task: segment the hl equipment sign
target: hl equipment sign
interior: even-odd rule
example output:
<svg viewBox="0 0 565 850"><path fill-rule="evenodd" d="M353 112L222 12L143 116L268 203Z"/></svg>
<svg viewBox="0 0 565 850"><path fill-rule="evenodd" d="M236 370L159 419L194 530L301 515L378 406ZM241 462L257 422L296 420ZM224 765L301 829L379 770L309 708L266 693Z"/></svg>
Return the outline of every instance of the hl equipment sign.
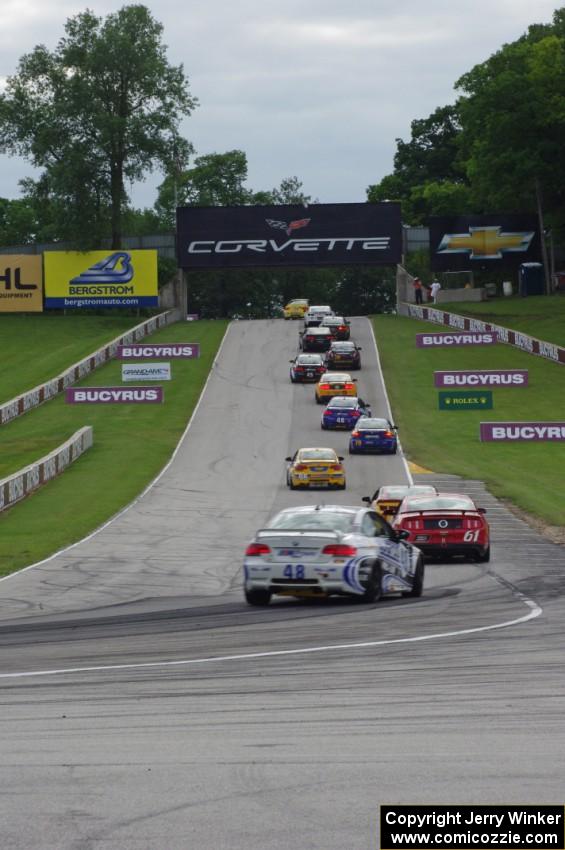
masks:
<svg viewBox="0 0 565 850"><path fill-rule="evenodd" d="M37 255L2 255L0 259L0 312L41 312L43 308L42 275L42 257Z"/></svg>
<svg viewBox="0 0 565 850"><path fill-rule="evenodd" d="M229 207L183 207L177 209L178 266L187 269L209 269L255 267L307 267L361 264L378 265L396 264L401 261L402 235L399 203L373 203Z"/></svg>
<svg viewBox="0 0 565 850"><path fill-rule="evenodd" d="M44 253L45 273L45 308L118 307L158 307L157 254L156 250L134 250L130 251L50 252Z"/></svg>

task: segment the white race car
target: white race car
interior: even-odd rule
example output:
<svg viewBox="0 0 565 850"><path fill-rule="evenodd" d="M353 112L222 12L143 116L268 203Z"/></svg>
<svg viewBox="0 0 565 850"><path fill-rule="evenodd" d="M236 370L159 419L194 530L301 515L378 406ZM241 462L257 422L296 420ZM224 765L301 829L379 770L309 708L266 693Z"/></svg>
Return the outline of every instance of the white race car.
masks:
<svg viewBox="0 0 565 850"><path fill-rule="evenodd" d="M258 531L246 550L244 562L244 586L246 602L263 607L269 603L272 595L323 597L333 595L351 596L368 603L376 602L381 596L399 593L405 596L420 597L424 582L424 560L419 549L406 541L407 533L396 531L373 509L338 505L310 505L286 509L277 514L266 527Z"/></svg>

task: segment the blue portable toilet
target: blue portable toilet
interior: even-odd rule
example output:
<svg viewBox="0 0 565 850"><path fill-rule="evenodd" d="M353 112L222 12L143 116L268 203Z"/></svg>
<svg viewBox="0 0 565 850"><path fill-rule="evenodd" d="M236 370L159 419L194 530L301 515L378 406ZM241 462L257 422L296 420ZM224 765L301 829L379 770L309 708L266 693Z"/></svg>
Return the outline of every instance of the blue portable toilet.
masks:
<svg viewBox="0 0 565 850"><path fill-rule="evenodd" d="M522 296L541 295L545 294L545 281L543 264L535 262L522 263L519 268L519 294Z"/></svg>

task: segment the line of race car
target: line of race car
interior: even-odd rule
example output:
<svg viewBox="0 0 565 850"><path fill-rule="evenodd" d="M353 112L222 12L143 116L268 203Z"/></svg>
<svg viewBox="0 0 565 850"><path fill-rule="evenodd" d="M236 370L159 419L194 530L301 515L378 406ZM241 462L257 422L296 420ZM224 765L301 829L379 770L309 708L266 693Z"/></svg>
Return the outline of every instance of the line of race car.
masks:
<svg viewBox="0 0 565 850"><path fill-rule="evenodd" d="M372 603L386 595L421 596L424 588L424 557L460 555L484 562L490 559L489 530L483 511L466 495L438 492L433 485L392 485L380 487L372 496L362 497L367 506L317 504L288 508L278 513L257 533L247 547L244 560L244 590L246 601L253 606L267 606L273 595L322 598L337 595ZM290 361L290 380L294 383L315 383L315 402L326 405L321 418L321 430L338 429L350 432L349 454L398 452L396 427L388 419L372 416L370 405L358 396L356 379L348 372L330 370L337 368L361 369L360 347L350 340L350 323L342 316L337 316L328 305L310 306L306 299L296 299L284 308L284 318L304 320L304 329L299 338L300 353ZM303 447L287 458L286 483L290 489L346 489L344 459L332 447Z"/></svg>

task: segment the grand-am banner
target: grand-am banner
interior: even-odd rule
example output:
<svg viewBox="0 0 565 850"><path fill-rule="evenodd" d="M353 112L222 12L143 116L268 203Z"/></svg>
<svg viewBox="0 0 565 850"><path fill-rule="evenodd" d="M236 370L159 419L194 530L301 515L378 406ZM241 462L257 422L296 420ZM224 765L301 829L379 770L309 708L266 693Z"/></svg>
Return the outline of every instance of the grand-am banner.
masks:
<svg viewBox="0 0 565 850"><path fill-rule="evenodd" d="M45 308L129 307L158 307L157 250L69 252L44 252L45 293Z"/></svg>
<svg viewBox="0 0 565 850"><path fill-rule="evenodd" d="M177 209L177 230L178 264L183 269L210 269L255 267L305 267L347 265L381 265L396 264L401 261L402 239L400 204L395 202L365 203L222 207L182 207Z"/></svg>
<svg viewBox="0 0 565 850"><path fill-rule="evenodd" d="M523 262L539 262L541 257L541 248L537 218L531 214L491 214L487 215L430 217L430 257L431 269L435 271L445 271L468 270L500 266L510 269L516 269Z"/></svg>
<svg viewBox="0 0 565 850"><path fill-rule="evenodd" d="M40 255L4 255L0 256L0 312L41 312L43 308L42 259Z"/></svg>

